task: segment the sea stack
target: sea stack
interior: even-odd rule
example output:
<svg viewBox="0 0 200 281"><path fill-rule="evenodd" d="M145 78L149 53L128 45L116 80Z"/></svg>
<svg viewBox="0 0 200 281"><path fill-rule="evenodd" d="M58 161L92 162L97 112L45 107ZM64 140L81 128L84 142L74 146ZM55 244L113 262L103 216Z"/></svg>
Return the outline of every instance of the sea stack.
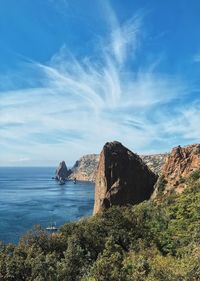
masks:
<svg viewBox="0 0 200 281"><path fill-rule="evenodd" d="M121 206L129 204L136 204L148 199L149 199L154 189L154 185L157 179L157 175L154 174L147 166L138 155L132 152L120 143L116 141L108 143L105 144L101 153L97 171L96 179L95 194L95 202L94 206L93 215L104 209L110 207L114 205L119 205Z"/></svg>
<svg viewBox="0 0 200 281"><path fill-rule="evenodd" d="M65 163L65 161L64 161L60 162L60 163L57 169L56 170L56 179L59 180L63 180L67 179L68 176L70 172L67 168L67 167Z"/></svg>

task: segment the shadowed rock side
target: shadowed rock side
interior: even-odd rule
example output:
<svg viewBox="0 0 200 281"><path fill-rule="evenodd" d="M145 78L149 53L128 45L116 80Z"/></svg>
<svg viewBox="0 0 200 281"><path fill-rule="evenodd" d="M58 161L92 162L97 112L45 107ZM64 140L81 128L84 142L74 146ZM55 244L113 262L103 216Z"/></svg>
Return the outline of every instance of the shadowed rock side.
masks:
<svg viewBox="0 0 200 281"><path fill-rule="evenodd" d="M194 145L190 145L183 147L179 146L172 149L171 153L167 156L163 167L161 173L162 181L164 184L162 188L163 188L163 193L165 194L170 191L173 190L176 192L181 193L184 189L186 185L183 180L188 177L194 170L200 169L200 144L192 144Z"/></svg>
<svg viewBox="0 0 200 281"><path fill-rule="evenodd" d="M60 162L60 163L57 169L56 170L56 179L60 180L60 179L64 180L67 179L68 176L70 171L68 171L67 166L66 167L65 161L64 161Z"/></svg>
<svg viewBox="0 0 200 281"><path fill-rule="evenodd" d="M113 205L118 205L135 204L143 201L150 198L153 191L153 187L157 179L157 177L146 165L137 154L135 154L129 150L120 143L115 141L116 142L106 143L101 153L97 171L95 191L95 202L93 214L95 214L104 208L108 208Z"/></svg>
<svg viewBox="0 0 200 281"><path fill-rule="evenodd" d="M68 178L72 180L75 178L78 180L85 181L90 181L95 182L96 175L98 164L99 158L99 154L90 154L88 155L82 156L74 165L72 169L71 168L71 173ZM156 154L152 155L142 155L140 156L141 158L146 164L155 174L159 174L162 168L165 158L168 154Z"/></svg>
<svg viewBox="0 0 200 281"><path fill-rule="evenodd" d="M96 173L99 159L99 155L93 154L89 154L91 155L86 155L80 158L75 164L71 170L71 173L68 178L73 180L75 177L77 180L86 181L95 181Z"/></svg>

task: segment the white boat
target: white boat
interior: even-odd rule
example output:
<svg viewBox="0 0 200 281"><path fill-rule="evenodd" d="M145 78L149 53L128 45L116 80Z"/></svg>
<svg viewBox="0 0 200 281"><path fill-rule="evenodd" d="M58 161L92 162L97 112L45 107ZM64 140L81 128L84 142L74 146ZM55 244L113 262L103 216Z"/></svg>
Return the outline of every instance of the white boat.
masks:
<svg viewBox="0 0 200 281"><path fill-rule="evenodd" d="M50 226L46 228L46 230L53 231L57 231L59 229L55 226Z"/></svg>
<svg viewBox="0 0 200 281"><path fill-rule="evenodd" d="M51 224L50 226L46 227L46 230L49 231L54 232L58 231L58 227L56 227L56 223L53 224L55 225Z"/></svg>

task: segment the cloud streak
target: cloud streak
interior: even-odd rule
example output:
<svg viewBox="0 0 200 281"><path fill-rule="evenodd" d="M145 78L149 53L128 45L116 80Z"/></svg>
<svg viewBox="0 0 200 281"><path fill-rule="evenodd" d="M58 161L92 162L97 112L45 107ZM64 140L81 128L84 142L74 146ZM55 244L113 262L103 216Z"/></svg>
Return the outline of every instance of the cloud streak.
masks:
<svg viewBox="0 0 200 281"><path fill-rule="evenodd" d="M179 78L170 75L157 72L153 63L145 68L134 67L134 63L137 58L137 52L139 52L139 43L142 26L142 16L138 15L123 23L119 23L111 7L107 6L107 11L111 17L110 23L111 31L99 44L98 54L78 58L64 46L45 64L34 62L26 64L27 80L34 86L14 90L1 92L0 119L0 142L6 151L10 150L17 159L26 159L26 161L18 161L31 165L52 165L64 158L71 164L80 156L85 153L99 152L104 142L116 139L138 152L156 152L166 150L177 141L183 142L192 138L198 141L200 134L198 125L200 121L198 117L199 103L194 101L185 108L182 104L177 108L175 104L180 98L185 99L190 93L191 88ZM9 154L5 152L2 158L2 165L9 165Z"/></svg>

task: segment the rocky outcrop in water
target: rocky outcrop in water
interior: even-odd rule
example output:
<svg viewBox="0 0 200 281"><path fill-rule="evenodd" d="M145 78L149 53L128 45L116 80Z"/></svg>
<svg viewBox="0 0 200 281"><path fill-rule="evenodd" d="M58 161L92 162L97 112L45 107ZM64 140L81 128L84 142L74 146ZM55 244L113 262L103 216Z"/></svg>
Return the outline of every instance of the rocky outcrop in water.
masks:
<svg viewBox="0 0 200 281"><path fill-rule="evenodd" d="M57 169L56 168L55 178L58 180L63 180L67 179L68 176L70 172L67 168L66 163L65 165L65 161L64 161L60 162L60 163Z"/></svg>
<svg viewBox="0 0 200 281"><path fill-rule="evenodd" d="M137 154L135 154L129 150L120 143L115 141L115 142L106 143L100 155L96 178L95 195L95 202L94 209L93 213L95 214L105 208L108 208L114 205L120 205L135 204L143 201L150 198L154 188L153 187L157 179L157 177L147 166Z"/></svg>
<svg viewBox="0 0 200 281"><path fill-rule="evenodd" d="M89 154L91 155L86 155L80 158L71 169L71 173L68 178L73 180L75 177L77 180L84 181L95 181L96 173L99 159L99 155L95 154Z"/></svg>

